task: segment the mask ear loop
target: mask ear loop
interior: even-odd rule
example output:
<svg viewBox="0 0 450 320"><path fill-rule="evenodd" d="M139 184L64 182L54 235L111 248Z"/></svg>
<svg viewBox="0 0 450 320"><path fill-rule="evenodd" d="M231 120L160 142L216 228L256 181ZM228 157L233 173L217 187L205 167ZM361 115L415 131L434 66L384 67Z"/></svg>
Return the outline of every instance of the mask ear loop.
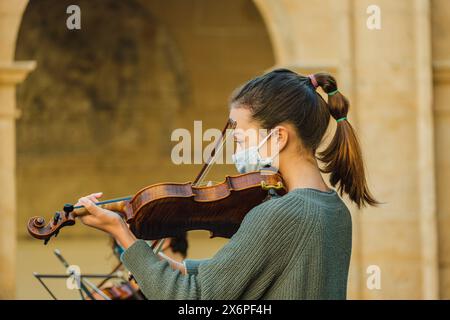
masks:
<svg viewBox="0 0 450 320"><path fill-rule="evenodd" d="M257 147L258 151L264 143L272 136L276 129L273 129L259 144Z"/></svg>
<svg viewBox="0 0 450 320"><path fill-rule="evenodd" d="M272 129L272 130L260 143L257 148L259 154L259 150L264 143L276 132L279 130L277 129ZM278 149L277 155L276 155L270 157L272 160L279 155L279 151Z"/></svg>

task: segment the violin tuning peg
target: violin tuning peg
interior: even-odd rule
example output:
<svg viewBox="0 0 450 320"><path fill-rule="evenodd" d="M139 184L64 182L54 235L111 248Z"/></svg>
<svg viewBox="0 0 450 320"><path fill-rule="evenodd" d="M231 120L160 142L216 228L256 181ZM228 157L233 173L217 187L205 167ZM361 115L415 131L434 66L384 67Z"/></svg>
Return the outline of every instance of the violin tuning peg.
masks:
<svg viewBox="0 0 450 320"><path fill-rule="evenodd" d="M53 223L56 224L57 224L60 218L60 213L58 212L56 212L53 219Z"/></svg>
<svg viewBox="0 0 450 320"><path fill-rule="evenodd" d="M66 218L74 209L74 206L71 204L65 204L63 208L63 210L66 214Z"/></svg>

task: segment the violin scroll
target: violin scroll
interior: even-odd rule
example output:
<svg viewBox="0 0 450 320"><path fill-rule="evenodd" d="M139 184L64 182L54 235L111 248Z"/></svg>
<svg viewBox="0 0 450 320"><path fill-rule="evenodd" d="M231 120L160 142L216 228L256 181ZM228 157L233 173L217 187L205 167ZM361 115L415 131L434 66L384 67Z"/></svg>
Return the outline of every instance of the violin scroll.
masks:
<svg viewBox="0 0 450 320"><path fill-rule="evenodd" d="M63 207L63 212L56 211L52 219L46 225L44 217L37 216L30 218L27 229L31 236L35 238L44 240L44 244L48 243L52 236L57 236L61 228L66 226L70 226L75 224L75 217L73 214L74 209L73 205L67 204Z"/></svg>

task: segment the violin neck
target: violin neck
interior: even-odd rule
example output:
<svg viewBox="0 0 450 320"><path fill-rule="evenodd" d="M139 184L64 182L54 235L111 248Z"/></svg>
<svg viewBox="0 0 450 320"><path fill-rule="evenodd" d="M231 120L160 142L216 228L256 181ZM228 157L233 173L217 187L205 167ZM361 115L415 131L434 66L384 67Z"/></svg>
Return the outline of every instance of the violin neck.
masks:
<svg viewBox="0 0 450 320"><path fill-rule="evenodd" d="M98 202L96 205L102 208L113 211L125 214L125 208L129 203L132 197L127 197L123 198L115 199ZM73 212L74 216L80 216L88 214L88 213L87 209L83 206L75 206Z"/></svg>

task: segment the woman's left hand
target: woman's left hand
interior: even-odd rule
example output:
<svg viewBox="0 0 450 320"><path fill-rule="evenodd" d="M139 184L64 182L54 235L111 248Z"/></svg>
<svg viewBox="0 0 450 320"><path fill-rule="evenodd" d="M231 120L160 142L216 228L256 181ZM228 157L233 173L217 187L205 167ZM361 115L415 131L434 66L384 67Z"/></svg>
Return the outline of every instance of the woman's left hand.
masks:
<svg viewBox="0 0 450 320"><path fill-rule="evenodd" d="M122 246L126 248L130 246L136 239L129 229L125 222L119 214L113 211L101 208L95 204L98 203L98 199L102 196L102 192L96 193L80 198L76 205L76 206L81 205L85 207L89 214L80 216L80 220L86 225L90 226L108 233L112 235Z"/></svg>

